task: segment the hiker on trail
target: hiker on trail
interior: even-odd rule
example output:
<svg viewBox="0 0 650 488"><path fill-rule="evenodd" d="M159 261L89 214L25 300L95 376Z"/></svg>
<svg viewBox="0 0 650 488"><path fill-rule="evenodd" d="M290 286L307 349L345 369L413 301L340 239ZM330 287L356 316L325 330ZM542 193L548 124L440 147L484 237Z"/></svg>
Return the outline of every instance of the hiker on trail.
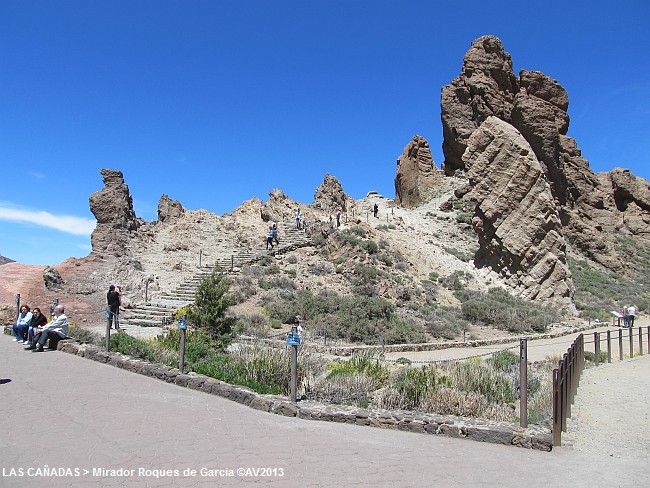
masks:
<svg viewBox="0 0 650 488"><path fill-rule="evenodd" d="M336 220L337 228L340 227L340 223L341 211L340 209L337 209L336 214Z"/></svg>
<svg viewBox="0 0 650 488"><path fill-rule="evenodd" d="M378 205L379 204L375 203L373 209L373 213L375 218L378 218Z"/></svg>
<svg viewBox="0 0 650 488"><path fill-rule="evenodd" d="M296 218L295 216L296 222L296 227L299 231L301 229L301 225L302 215L300 211L300 209L299 208L296 212Z"/></svg>
<svg viewBox="0 0 650 488"><path fill-rule="evenodd" d="M49 339L62 339L66 337L68 333L69 322L65 314L63 305L57 305L54 310L54 319L43 327L39 328L35 331L34 344L29 346L24 350L32 350L32 352L43 352L45 343Z"/></svg>
<svg viewBox="0 0 650 488"><path fill-rule="evenodd" d="M121 304L121 290L118 288L116 289L115 285L110 285L109 290L107 294L108 314L108 319L110 323L116 330L120 330L119 317L119 308Z"/></svg>
<svg viewBox="0 0 650 488"><path fill-rule="evenodd" d="M270 245L271 250L272 248L273 250L273 239L274 235L273 226L270 226L267 233L266 248L268 250Z"/></svg>
<svg viewBox="0 0 650 488"><path fill-rule="evenodd" d="M28 332L28 329L31 323L32 318L32 314L30 311L30 307L24 304L21 308L15 323L12 327L13 332L15 337L13 341L22 344L26 337Z"/></svg>
<svg viewBox="0 0 650 488"><path fill-rule="evenodd" d="M637 314L637 310L635 306L634 305L630 305L627 309L628 315L628 323L629 327L634 327L634 323L636 314Z"/></svg>
<svg viewBox="0 0 650 488"><path fill-rule="evenodd" d="M628 308L627 306L623 306L621 313L621 315L623 319L623 327L625 328L629 327L629 323Z"/></svg>
<svg viewBox="0 0 650 488"><path fill-rule="evenodd" d="M38 329L46 325L47 323L47 317L41 313L40 308L34 307L32 314L32 318L30 326L28 332L27 340L24 341L23 345L29 345L33 344L34 336Z"/></svg>
<svg viewBox="0 0 650 488"><path fill-rule="evenodd" d="M272 227L273 233L273 241L275 241L275 243L279 245L279 233L277 223L274 223Z"/></svg>

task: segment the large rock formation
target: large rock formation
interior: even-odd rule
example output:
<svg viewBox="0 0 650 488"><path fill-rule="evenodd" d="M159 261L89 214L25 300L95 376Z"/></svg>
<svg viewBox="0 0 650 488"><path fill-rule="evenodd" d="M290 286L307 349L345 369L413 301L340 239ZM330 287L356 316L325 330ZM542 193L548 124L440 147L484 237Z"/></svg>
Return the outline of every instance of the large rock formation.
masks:
<svg viewBox="0 0 650 488"><path fill-rule="evenodd" d="M625 188L629 186L615 173L609 178L600 178L593 173L574 140L566 135L569 125L567 92L557 81L539 72L522 70L519 77L514 76L510 55L504 51L499 39L492 36L484 36L474 41L465 57L461 75L442 89L443 148L445 159L443 166L447 175L460 174L466 169L464 155L470 137L489 117L494 116L516 128L531 147L550 186L566 236L584 255L611 269L622 270L622 264L614 249L611 232L625 228L630 234L645 235L643 222L650 218L643 206L644 199L636 189L635 198Z"/></svg>
<svg viewBox="0 0 650 488"><path fill-rule="evenodd" d="M396 195L395 200L396 204L409 208L415 207L431 198L436 188L440 186L441 176L433 160L427 140L419 135L415 135L397 161L397 170L395 180Z"/></svg>
<svg viewBox="0 0 650 488"><path fill-rule="evenodd" d="M445 158L443 165L446 174L451 175L457 170L463 168L462 156L465 150L467 141L473 132L487 117L494 115L509 122L514 98L518 91L518 83L513 71L511 56L505 52L500 40L492 36L484 36L474 41L465 56L461 75L442 88L441 114L443 127L443 151Z"/></svg>
<svg viewBox="0 0 650 488"><path fill-rule="evenodd" d="M490 117L468 138L463 160L471 186L464 199L473 201L476 205L472 223L479 239L480 248L474 259L476 267L488 266L500 274L522 296L532 300L559 301L568 306L575 291L566 260L566 244L560 219L549 185L541 165L528 143L515 128L495 117Z"/></svg>
<svg viewBox="0 0 650 488"><path fill-rule="evenodd" d="M167 194L163 194L160 199L158 205L158 222L170 222L178 219L184 214L185 210L181 203L179 201L169 198Z"/></svg>
<svg viewBox="0 0 650 488"><path fill-rule="evenodd" d="M128 245L128 237L129 233L136 230L140 224L133 209L133 202L128 187L124 181L122 172L109 169L103 169L99 172L103 177L104 188L89 197L90 209L97 220L97 225L91 236L92 252L101 255L123 256Z"/></svg>
<svg viewBox="0 0 650 488"><path fill-rule="evenodd" d="M317 188L314 197L313 206L326 212L333 213L340 209L343 212L347 211L348 205L350 198L344 191L341 184L337 178L327 173L322 184Z"/></svg>

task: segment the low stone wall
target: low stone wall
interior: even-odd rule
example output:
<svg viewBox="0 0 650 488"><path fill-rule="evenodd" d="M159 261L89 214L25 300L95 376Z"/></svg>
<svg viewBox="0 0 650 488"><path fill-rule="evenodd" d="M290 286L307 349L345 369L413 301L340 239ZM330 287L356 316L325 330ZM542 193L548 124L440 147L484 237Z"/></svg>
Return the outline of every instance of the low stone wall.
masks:
<svg viewBox="0 0 650 488"><path fill-rule="evenodd" d="M132 358L119 353L108 353L94 346L79 344L71 340L66 340L59 343L58 350L73 354L184 387L223 397L255 409L275 414L303 419L335 422L406 431L417 433L440 435L548 451L552 450L552 436L548 429L533 427L525 429L510 423L403 411L394 411L325 404L313 401L290 402L286 397L258 394L246 388L231 385L209 377L195 373L183 374L176 368L150 363L146 361Z"/></svg>
<svg viewBox="0 0 650 488"><path fill-rule="evenodd" d="M557 338L571 334L575 334L608 325L603 323L597 323L590 325L541 334L513 336L495 339L477 340L463 342L459 341L453 342L421 343L404 344L378 345L327 346L310 341L304 341L303 345L310 350L318 353L346 357L361 352L374 351L387 353L432 351L445 349L477 347L513 343L519 341L521 337L528 337L528 341ZM243 336L238 339L264 342L271 346L283 347L287 344L285 339L261 339L250 336Z"/></svg>

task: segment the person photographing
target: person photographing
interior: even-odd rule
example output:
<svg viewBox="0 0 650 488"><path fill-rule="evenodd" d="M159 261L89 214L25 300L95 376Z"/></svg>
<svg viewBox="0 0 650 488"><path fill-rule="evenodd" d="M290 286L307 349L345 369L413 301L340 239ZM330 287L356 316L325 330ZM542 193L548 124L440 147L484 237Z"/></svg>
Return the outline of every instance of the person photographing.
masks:
<svg viewBox="0 0 650 488"><path fill-rule="evenodd" d="M107 293L107 298L108 312L109 314L108 319L111 325L110 326L117 330L120 330L119 317L119 311L121 303L121 297L122 293L120 288L114 285L110 285L109 290Z"/></svg>

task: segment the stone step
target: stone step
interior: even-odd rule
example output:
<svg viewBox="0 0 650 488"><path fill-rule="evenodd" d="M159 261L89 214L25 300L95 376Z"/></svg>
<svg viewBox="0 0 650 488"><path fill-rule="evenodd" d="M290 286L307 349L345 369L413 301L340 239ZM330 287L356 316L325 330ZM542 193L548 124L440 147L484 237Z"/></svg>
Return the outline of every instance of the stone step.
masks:
<svg viewBox="0 0 650 488"><path fill-rule="evenodd" d="M303 230L296 229L292 222L280 225L280 244L275 246L273 250L260 249L255 251L224 253L211 264L205 265L192 276L182 283L173 291L165 292L154 302L143 303L131 309L125 310L121 318L121 322L126 325L150 326L160 326L163 318L171 322L177 310L194 302L197 287L205 277L209 276L217 265L226 271L233 266L238 267L258 261L266 256L283 253L309 244L310 240Z"/></svg>

